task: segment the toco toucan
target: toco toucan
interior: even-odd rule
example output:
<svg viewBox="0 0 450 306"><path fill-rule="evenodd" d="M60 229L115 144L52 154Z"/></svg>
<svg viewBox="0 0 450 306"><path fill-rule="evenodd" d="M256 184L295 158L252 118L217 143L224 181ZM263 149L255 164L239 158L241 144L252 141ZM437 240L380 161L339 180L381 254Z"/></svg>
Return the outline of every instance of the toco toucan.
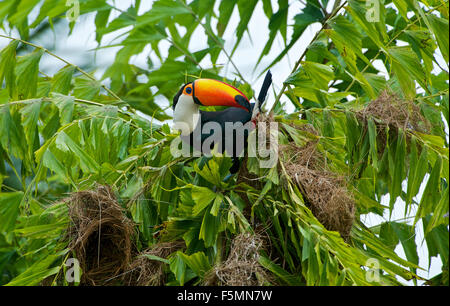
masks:
<svg viewBox="0 0 450 306"><path fill-rule="evenodd" d="M245 148L249 131L248 127L255 128L252 124L261 110L262 105L264 101L272 81L272 76L269 70L265 78L256 103L250 103L247 97L235 87L220 81L211 79L198 79L182 86L173 99L173 116L174 128L181 130L181 139L190 145L196 150L206 154L204 145L207 141L206 150L210 150L217 144L221 153L225 152L233 158L233 164L230 169L230 173L236 173L239 168L239 157ZM225 110L212 112L200 110L200 106L229 106ZM242 130L234 130L230 129L230 125ZM243 138L243 143L239 141Z"/></svg>

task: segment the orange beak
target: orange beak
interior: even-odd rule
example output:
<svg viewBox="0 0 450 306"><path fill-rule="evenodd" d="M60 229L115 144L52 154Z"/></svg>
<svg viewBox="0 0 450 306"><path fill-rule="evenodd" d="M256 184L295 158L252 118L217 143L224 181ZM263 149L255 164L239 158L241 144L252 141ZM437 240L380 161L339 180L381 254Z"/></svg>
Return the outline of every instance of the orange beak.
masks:
<svg viewBox="0 0 450 306"><path fill-rule="evenodd" d="M198 79L193 82L193 96L195 102L205 106L225 106L238 107L250 111L250 105L247 97L240 91L234 87L223 82L211 79Z"/></svg>

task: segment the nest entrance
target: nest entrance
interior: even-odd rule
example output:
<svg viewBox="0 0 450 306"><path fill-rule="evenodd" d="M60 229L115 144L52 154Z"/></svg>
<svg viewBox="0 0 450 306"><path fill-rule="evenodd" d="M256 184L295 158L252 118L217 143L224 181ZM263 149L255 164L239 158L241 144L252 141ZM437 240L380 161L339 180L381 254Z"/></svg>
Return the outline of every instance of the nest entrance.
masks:
<svg viewBox="0 0 450 306"><path fill-rule="evenodd" d="M81 285L105 285L114 284L129 265L133 247L131 239L134 232L133 227L133 222L126 217L122 209L118 203L110 187L106 186L99 186L97 190L89 190L73 193L71 197L67 201L69 209L69 215L71 223L68 229L69 247L73 252L80 263L80 266L83 272L80 282Z"/></svg>

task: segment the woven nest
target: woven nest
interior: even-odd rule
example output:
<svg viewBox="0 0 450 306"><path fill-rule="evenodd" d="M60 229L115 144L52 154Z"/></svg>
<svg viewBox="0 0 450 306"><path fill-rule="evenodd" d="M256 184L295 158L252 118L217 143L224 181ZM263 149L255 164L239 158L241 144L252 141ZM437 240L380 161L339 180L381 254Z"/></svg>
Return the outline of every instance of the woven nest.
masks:
<svg viewBox="0 0 450 306"><path fill-rule="evenodd" d="M265 248L265 240L261 234L240 233L232 241L230 252L226 260L219 265L213 268L210 272L206 274L204 281L204 285L242 286L260 286L267 283L274 283L273 277L258 263L259 251Z"/></svg>
<svg viewBox="0 0 450 306"><path fill-rule="evenodd" d="M280 152L285 161L284 165L287 174L291 179L299 188L307 204L316 218L329 230L338 231L346 241L349 237L355 214L355 205L354 200L347 190L344 178L340 177L334 173L327 170L326 159L317 149L318 140L313 140L300 147L292 143L286 145L280 146Z"/></svg>
<svg viewBox="0 0 450 306"><path fill-rule="evenodd" d="M156 260L148 257L148 255L167 259L169 255L186 247L184 241L176 241L172 242L157 243L149 249L142 252L132 261L128 270L124 275L124 284L130 286L160 286L165 284L165 264L161 261Z"/></svg>
<svg viewBox="0 0 450 306"><path fill-rule="evenodd" d="M386 131L389 127L389 139L396 139L399 129L406 130L411 130L423 133L429 133L431 129L431 125L428 121L422 114L419 107L412 101L402 99L394 93L385 90L380 94L378 98L370 102L365 108L360 111L356 112L356 116L366 130L369 118L373 118L376 126L377 138L377 144L378 152L380 156L384 151L387 139Z"/></svg>
<svg viewBox="0 0 450 306"><path fill-rule="evenodd" d="M134 233L134 225L132 221L127 218L109 186L100 186L95 190L90 190L75 192L71 196L66 202L69 208L69 215L71 222L68 229L67 236L69 240L69 247L79 261L83 272L80 281L80 285L111 285L117 283L122 273L126 271L129 265L133 247L131 239Z"/></svg>

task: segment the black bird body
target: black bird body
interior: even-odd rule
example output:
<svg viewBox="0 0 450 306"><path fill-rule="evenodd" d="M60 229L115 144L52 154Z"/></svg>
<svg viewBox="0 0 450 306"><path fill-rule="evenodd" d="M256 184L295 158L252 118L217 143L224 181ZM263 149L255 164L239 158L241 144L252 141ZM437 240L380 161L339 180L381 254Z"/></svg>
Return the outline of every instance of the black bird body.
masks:
<svg viewBox="0 0 450 306"><path fill-rule="evenodd" d="M217 146L218 152L223 154L225 150L227 155L233 158L233 165L229 172L236 173L239 168L239 157L243 155L244 150L247 145L247 141L248 135L252 126L248 124L251 120L251 112L238 108L233 108L231 107L224 110L215 112L201 111L200 112L201 123L195 127L197 128L187 136L180 136L183 141L191 145L193 149L203 153L204 154L210 154L214 147ZM236 132L233 132L227 129L226 122L230 122L234 124L238 122L247 127L243 132L243 141L239 142L241 139ZM220 135L213 135L218 132L213 130L206 131L202 131L202 129L209 122L220 123ZM233 145L231 150L226 150L226 142L227 137L232 137L232 141ZM205 148L203 145L206 139L212 138L219 141L212 141L210 146ZM195 141L195 137L200 137L199 141ZM253 110L254 104L253 102L251 105L251 110Z"/></svg>
<svg viewBox="0 0 450 306"><path fill-rule="evenodd" d="M182 141L190 145L192 149L208 155L216 145L219 153L225 153L233 158L233 165L230 170L231 174L237 172L239 168L239 157L242 156L247 144L247 139L250 132L255 126L252 120L256 114L260 111L269 87L271 83L271 75L269 70L264 81L257 103L249 103L248 99L241 92L227 84L218 81L208 80L208 82L198 83L198 80L183 86L174 98L173 104L174 112L174 120L183 121L189 123L191 129L180 136ZM232 106L220 111L210 112L201 110L195 105L189 105L184 108L178 103L185 103L187 106L191 101L195 104L202 105L219 105ZM207 89L199 87L207 85ZM198 117L191 120L191 116ZM258 108L255 113L256 105ZM227 91L224 95L223 91Z"/></svg>

